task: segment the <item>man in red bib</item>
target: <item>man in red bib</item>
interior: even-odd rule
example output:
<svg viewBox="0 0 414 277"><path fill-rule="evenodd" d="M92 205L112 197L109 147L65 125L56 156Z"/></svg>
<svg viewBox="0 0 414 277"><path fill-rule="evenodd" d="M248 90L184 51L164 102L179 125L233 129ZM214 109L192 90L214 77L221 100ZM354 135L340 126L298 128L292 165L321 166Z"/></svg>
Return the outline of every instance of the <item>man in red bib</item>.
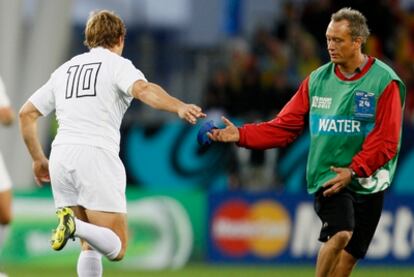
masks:
<svg viewBox="0 0 414 277"><path fill-rule="evenodd" d="M319 252L316 268L316 277L333 276L349 276L358 260L364 258L377 227L383 206L384 191L389 187L395 173L401 136L402 114L405 97L405 85L393 70L378 59L363 54L361 48L369 36L369 32L365 17L359 11L344 7L332 16L326 32L327 46L331 61L312 72L303 82L294 96L273 120L256 124L247 124L239 128L227 119L223 118L226 128L212 130L209 136L213 141L234 142L240 146L255 149L266 149L276 147L283 147L295 140L304 128L306 117L309 121L311 141L307 166L307 188L309 193L315 195L315 210L323 223L319 238L323 244Z"/></svg>

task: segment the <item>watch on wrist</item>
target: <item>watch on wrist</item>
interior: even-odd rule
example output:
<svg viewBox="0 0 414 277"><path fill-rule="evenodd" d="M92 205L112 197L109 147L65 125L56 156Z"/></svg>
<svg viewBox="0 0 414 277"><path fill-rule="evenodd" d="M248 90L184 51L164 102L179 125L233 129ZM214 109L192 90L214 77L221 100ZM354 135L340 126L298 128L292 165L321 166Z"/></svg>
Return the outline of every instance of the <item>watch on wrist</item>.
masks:
<svg viewBox="0 0 414 277"><path fill-rule="evenodd" d="M351 173L351 179L355 179L358 178L358 177L355 171L351 168L349 168Z"/></svg>

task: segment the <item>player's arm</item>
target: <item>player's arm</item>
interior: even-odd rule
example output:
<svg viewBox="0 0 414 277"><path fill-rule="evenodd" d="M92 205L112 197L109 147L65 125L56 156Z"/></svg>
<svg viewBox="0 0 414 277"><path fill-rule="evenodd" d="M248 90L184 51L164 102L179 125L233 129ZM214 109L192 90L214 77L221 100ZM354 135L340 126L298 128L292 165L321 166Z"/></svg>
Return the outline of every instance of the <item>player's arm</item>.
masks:
<svg viewBox="0 0 414 277"><path fill-rule="evenodd" d="M3 125L8 126L12 124L14 120L14 111L11 107L9 99L6 93L6 90L3 82L0 78L0 123Z"/></svg>
<svg viewBox="0 0 414 277"><path fill-rule="evenodd" d="M289 102L284 107L278 115L274 119L266 122L251 124L246 124L239 128L238 128L226 118L222 118L226 126L224 129L215 129L207 136L214 141L227 142L235 142L240 146L252 149L265 149L277 147L283 147L294 141L304 128L305 122L305 117L309 111L309 99L308 86L309 78L306 78L302 83L298 90Z"/></svg>
<svg viewBox="0 0 414 277"><path fill-rule="evenodd" d="M8 126L12 124L15 118L13 109L9 106L3 106L5 107L0 107L0 123L6 126Z"/></svg>
<svg viewBox="0 0 414 277"><path fill-rule="evenodd" d="M33 160L33 169L36 183L40 186L42 182L47 182L50 180L48 168L48 161L45 155L39 140L38 135L37 126L37 122L38 118L42 115L36 107L28 100L22 107L19 113L20 132L23 138L27 148Z"/></svg>
<svg viewBox="0 0 414 277"><path fill-rule="evenodd" d="M198 118L202 118L206 116L202 111L202 109L196 105L192 104L187 104L176 98L168 94L163 88L156 84L142 80L137 80L133 85L131 94L135 98L156 109L176 113L180 118L184 119L190 123L195 124Z"/></svg>
<svg viewBox="0 0 414 277"><path fill-rule="evenodd" d="M33 160L41 160L46 158L38 138L37 121L41 114L31 102L27 101L22 107L19 113L19 117L20 129L22 136L30 154Z"/></svg>
<svg viewBox="0 0 414 277"><path fill-rule="evenodd" d="M358 177L366 177L370 176L379 168L395 157L398 151L398 147L400 139L402 125L403 107L403 101L400 96L400 90L397 81L392 81L386 88L379 98L378 103L375 124L373 129L366 138L362 146L362 150L354 156L350 166L355 172Z"/></svg>

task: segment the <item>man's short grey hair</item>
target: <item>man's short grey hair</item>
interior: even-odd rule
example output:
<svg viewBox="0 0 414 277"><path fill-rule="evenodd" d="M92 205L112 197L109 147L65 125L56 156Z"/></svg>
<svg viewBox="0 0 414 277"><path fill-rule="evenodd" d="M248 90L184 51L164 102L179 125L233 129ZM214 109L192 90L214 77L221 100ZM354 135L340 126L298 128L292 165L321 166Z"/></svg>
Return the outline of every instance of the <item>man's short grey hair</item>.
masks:
<svg viewBox="0 0 414 277"><path fill-rule="evenodd" d="M344 20L348 21L349 24L350 34L354 41L358 36L362 38L363 43L365 43L370 33L367 23L366 17L359 11L351 8L343 8L338 11L332 14L331 19L332 21L336 22Z"/></svg>

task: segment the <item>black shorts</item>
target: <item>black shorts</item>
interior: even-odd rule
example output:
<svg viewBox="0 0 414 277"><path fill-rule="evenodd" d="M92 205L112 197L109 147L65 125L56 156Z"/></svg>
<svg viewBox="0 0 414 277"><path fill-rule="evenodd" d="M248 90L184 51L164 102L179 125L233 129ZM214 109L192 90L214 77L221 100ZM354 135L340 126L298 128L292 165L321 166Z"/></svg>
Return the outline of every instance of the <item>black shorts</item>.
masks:
<svg viewBox="0 0 414 277"><path fill-rule="evenodd" d="M373 237L379 221L383 207L384 193L383 191L376 193L367 195L357 194L347 189L345 189L340 192L329 197L324 197L321 190L315 194L314 209L322 222L322 226L319 238L320 242L325 242L336 233L340 231L353 231L352 237L345 250L353 256L358 259L364 258L368 249L370 243Z"/></svg>

